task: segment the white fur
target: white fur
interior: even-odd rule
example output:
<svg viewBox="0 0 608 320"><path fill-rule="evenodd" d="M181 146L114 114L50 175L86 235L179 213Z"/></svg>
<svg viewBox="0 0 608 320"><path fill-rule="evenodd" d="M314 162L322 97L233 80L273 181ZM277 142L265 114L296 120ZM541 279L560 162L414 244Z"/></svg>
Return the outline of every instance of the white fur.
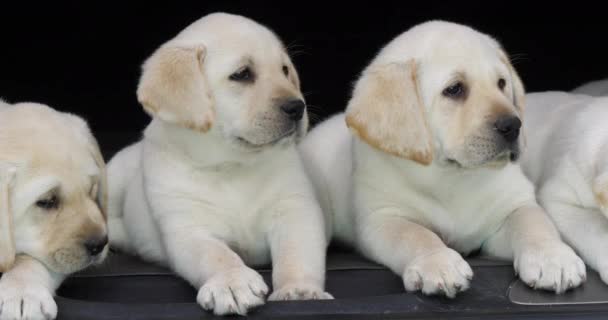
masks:
<svg viewBox="0 0 608 320"><path fill-rule="evenodd" d="M566 241L575 248L589 266L599 272L604 282L608 282L608 257L606 253L608 246L608 224L606 203L599 200L608 194L608 131L604 120L608 117L608 98L574 94L563 92L544 92L527 95L529 103L526 113L528 132L529 149L524 156L522 164L525 172L537 186L539 201L551 216Z"/></svg>
<svg viewBox="0 0 608 320"><path fill-rule="evenodd" d="M581 284L585 276L584 264L569 247L562 243L554 226L536 202L533 186L516 163L499 161L479 166L471 165L466 168L446 162L445 139L440 133L446 126L432 115L438 107L434 108L444 87L443 74L452 72L457 62L468 78L484 82L483 76L507 67L498 58L498 46L487 37L465 27L443 22L430 22L413 28L386 46L371 65L382 63L395 64L414 58L417 64L421 99L428 109L427 119L434 138L434 160L427 166L389 154L370 145L360 138L353 138L346 125L344 115L337 115L313 129L301 145L301 151L323 209L333 219L333 231L336 239L352 244L368 257L386 265L402 277L407 291L420 290L427 294L444 294L450 297L467 288L473 275L470 267L456 251L466 254L480 248L484 254L511 260L523 281L534 287L561 292ZM492 79L487 91L471 91L470 95L496 96L494 101L512 104L511 84L506 84L505 100ZM438 42L447 47L437 50ZM469 159L464 153L461 159Z"/></svg>
<svg viewBox="0 0 608 320"><path fill-rule="evenodd" d="M604 96L608 95L608 78L603 80L591 81L580 86L574 89L572 92L578 94L584 94L594 96Z"/></svg>
<svg viewBox="0 0 608 320"><path fill-rule="evenodd" d="M53 298L54 293L66 276L64 275L52 272L38 261L28 256L23 255L17 257L14 268L3 274L0 283L0 304L2 307L0 315L0 320L44 320L55 319L57 315L57 306Z"/></svg>
<svg viewBox="0 0 608 320"><path fill-rule="evenodd" d="M234 135L238 134L249 143L268 140L274 126L261 127L255 119L244 117L257 111L246 112L252 103L261 104L261 112L275 112L274 98L266 96L263 85L271 90L281 87L300 86L294 81L290 86L281 70L281 59L287 59L281 44L270 31L246 18L223 14L212 14L196 22L170 42L186 47L198 42L206 48L203 69L217 116L209 131L186 128L164 113L164 121L155 116L145 131L143 140L119 152L109 164L110 194L110 240L113 245L159 263L167 264L199 290L197 300L202 307L217 314L246 314L248 310L264 303L268 288L259 274L248 267L273 263L273 292L269 299L282 300L332 298L324 289L325 250L327 245L323 217L291 136L274 143L252 148L235 143ZM233 86L242 86L229 81L228 77L245 55L251 55L258 77L255 84L244 87L258 97L252 101L242 94L233 92ZM299 88L280 91L300 96ZM272 72L277 75L266 79L263 72ZM256 133L245 128L258 125Z"/></svg>

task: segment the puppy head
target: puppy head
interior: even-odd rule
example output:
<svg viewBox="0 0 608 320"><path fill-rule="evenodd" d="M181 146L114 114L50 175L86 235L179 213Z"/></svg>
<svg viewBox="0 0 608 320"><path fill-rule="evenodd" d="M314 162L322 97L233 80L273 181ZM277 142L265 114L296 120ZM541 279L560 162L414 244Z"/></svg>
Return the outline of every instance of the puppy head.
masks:
<svg viewBox="0 0 608 320"><path fill-rule="evenodd" d="M10 212L12 219L12 231L15 253L29 255L41 261L50 269L56 272L67 274L77 271L93 263L100 262L107 253L106 205L107 191L105 176L105 166L98 147L85 122L74 116L57 112L45 106L31 103L25 103L12 106L0 111L0 163L11 164L16 170L14 179L5 198L10 202Z"/></svg>
<svg viewBox="0 0 608 320"><path fill-rule="evenodd" d="M300 90L298 75L282 43L270 30L244 17L220 13L207 16L195 22L157 50L143 65L143 72L138 89L138 99L148 113L164 121L195 130L221 136L239 147L258 148L279 142L292 141L306 132L308 124L304 100Z"/></svg>
<svg viewBox="0 0 608 320"><path fill-rule="evenodd" d="M440 163L470 168L516 160L524 143L520 132L524 93L522 83L497 41L468 27L451 23L435 21L422 24L411 29L398 37L386 46L363 73L357 84L346 111L347 123L354 133L369 144L386 152L427 165L436 160Z"/></svg>

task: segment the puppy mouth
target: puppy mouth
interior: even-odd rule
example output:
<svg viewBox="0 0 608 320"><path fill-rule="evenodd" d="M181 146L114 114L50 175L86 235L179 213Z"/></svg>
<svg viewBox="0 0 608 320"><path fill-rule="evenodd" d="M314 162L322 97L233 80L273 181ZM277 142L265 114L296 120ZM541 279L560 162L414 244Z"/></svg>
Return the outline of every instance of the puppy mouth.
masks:
<svg viewBox="0 0 608 320"><path fill-rule="evenodd" d="M290 138L296 134L297 130L297 126L294 127L280 135L272 140L265 142L259 143L253 142L244 137L239 136L235 137L238 144L246 147L254 149L258 149L279 144L284 140Z"/></svg>
<svg viewBox="0 0 608 320"><path fill-rule="evenodd" d="M519 148L517 144L513 144L501 152L497 154L495 158L491 160L493 161L491 162L515 162L519 159L520 153L520 152Z"/></svg>
<svg viewBox="0 0 608 320"><path fill-rule="evenodd" d="M520 148L515 147L509 148L497 153L493 156L488 157L485 159L476 162L468 163L464 163L454 158L446 158L446 163L451 166L454 166L460 168L471 168L487 166L493 166L503 164L509 162L516 162L519 158L520 154L519 149Z"/></svg>

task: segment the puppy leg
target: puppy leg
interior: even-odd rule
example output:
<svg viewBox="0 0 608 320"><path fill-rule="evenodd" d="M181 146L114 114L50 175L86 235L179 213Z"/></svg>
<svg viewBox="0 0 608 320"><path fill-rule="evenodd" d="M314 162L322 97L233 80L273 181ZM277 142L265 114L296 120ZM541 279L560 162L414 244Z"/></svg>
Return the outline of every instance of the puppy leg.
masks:
<svg viewBox="0 0 608 320"><path fill-rule="evenodd" d="M51 272L42 264L38 261L27 256L21 255L17 257L13 269L3 274L0 280L0 320L10 320L25 319L34 320L43 319L47 320L56 318L57 314L57 306L53 298L54 293L64 279L65 276Z"/></svg>
<svg viewBox="0 0 608 320"><path fill-rule="evenodd" d="M554 291L560 293L580 285L585 281L586 272L584 263L569 246L562 242L556 228L545 212L537 205L530 205L519 208L509 215L497 233L487 240L482 250L491 255L514 260L514 267L523 282L536 289L542 289Z"/></svg>
<svg viewBox="0 0 608 320"><path fill-rule="evenodd" d="M600 167L604 168L602 173L595 177L593 181L592 188L593 193L597 203L602 213L608 218L608 170L606 169L608 165L604 164Z"/></svg>
<svg viewBox="0 0 608 320"><path fill-rule="evenodd" d="M273 266L273 283L274 291L268 300L301 300L332 299L331 295L324 291L325 261L327 244L322 214L314 198L301 205L282 204L274 210L285 213L272 217L271 227L268 233L268 239L270 244Z"/></svg>
<svg viewBox="0 0 608 320"><path fill-rule="evenodd" d="M130 247L130 241L123 220L123 212L125 199L130 185L135 179L136 175L140 170L141 148L141 143L137 143L123 149L112 158L107 167L108 181L108 232L111 245L124 251L132 251Z"/></svg>
<svg viewBox="0 0 608 320"><path fill-rule="evenodd" d="M360 218L357 222L360 249L369 257L387 266L396 273L402 275L406 291L415 291L420 290L427 295L442 294L452 298L459 292L468 289L473 273L470 267L460 254L445 245L436 234L420 225L409 221L399 212L394 209L382 209Z"/></svg>
<svg viewBox="0 0 608 320"><path fill-rule="evenodd" d="M2 163L4 164L0 164L0 272L5 272L11 268L15 259L15 247L13 231L13 213L11 209L11 203L10 190L12 186L16 172L16 168L12 165Z"/></svg>
<svg viewBox="0 0 608 320"><path fill-rule="evenodd" d="M605 254L608 250L608 219L598 210L590 208L583 208L579 206L561 203L557 201L544 201L543 205L552 217L566 242L571 245L581 256L590 267L599 272L601 277L604 282L608 283L608 256Z"/></svg>
<svg viewBox="0 0 608 320"><path fill-rule="evenodd" d="M160 223L164 237L170 264L177 273L199 289L197 301L205 310L213 311L217 315L239 314L245 316L250 309L263 304L265 296L268 292L268 288L263 279L259 274L245 265L238 255L234 252L222 241L216 238L200 228L194 228L186 226L190 221L176 217L169 219L186 225L178 227L169 223Z"/></svg>
<svg viewBox="0 0 608 320"><path fill-rule="evenodd" d="M608 283L608 257L604 254L608 248L608 221L606 213L608 197L608 175L605 173L600 175L593 181L592 188L599 208L581 206L575 190L571 189L570 184L564 182L564 177L557 177L547 182L539 192L539 201L549 214L561 233L565 241L574 247L588 265L599 272L604 282Z"/></svg>

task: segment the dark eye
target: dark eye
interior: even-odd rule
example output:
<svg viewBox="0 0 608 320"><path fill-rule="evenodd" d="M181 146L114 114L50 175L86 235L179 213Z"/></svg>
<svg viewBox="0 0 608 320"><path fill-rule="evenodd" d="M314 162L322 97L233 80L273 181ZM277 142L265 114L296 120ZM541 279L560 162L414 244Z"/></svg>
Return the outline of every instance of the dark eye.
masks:
<svg viewBox="0 0 608 320"><path fill-rule="evenodd" d="M288 76L289 74L289 70L287 66L283 66L282 69L283 72L285 76Z"/></svg>
<svg viewBox="0 0 608 320"><path fill-rule="evenodd" d="M253 80L253 74L248 66L243 68L230 75L229 79L233 81L244 82L248 82Z"/></svg>
<svg viewBox="0 0 608 320"><path fill-rule="evenodd" d="M454 98L458 98L462 97L465 93L465 89L463 84L460 82L458 82L444 89L442 94L447 97Z"/></svg>
<svg viewBox="0 0 608 320"><path fill-rule="evenodd" d="M497 84L499 89L502 90L505 88L506 84L506 82L504 78L501 78L499 79Z"/></svg>
<svg viewBox="0 0 608 320"><path fill-rule="evenodd" d="M53 210L58 208L59 206L59 200L57 196L56 195L52 195L52 196L42 199L41 199L36 202L36 206L42 209L47 210Z"/></svg>

